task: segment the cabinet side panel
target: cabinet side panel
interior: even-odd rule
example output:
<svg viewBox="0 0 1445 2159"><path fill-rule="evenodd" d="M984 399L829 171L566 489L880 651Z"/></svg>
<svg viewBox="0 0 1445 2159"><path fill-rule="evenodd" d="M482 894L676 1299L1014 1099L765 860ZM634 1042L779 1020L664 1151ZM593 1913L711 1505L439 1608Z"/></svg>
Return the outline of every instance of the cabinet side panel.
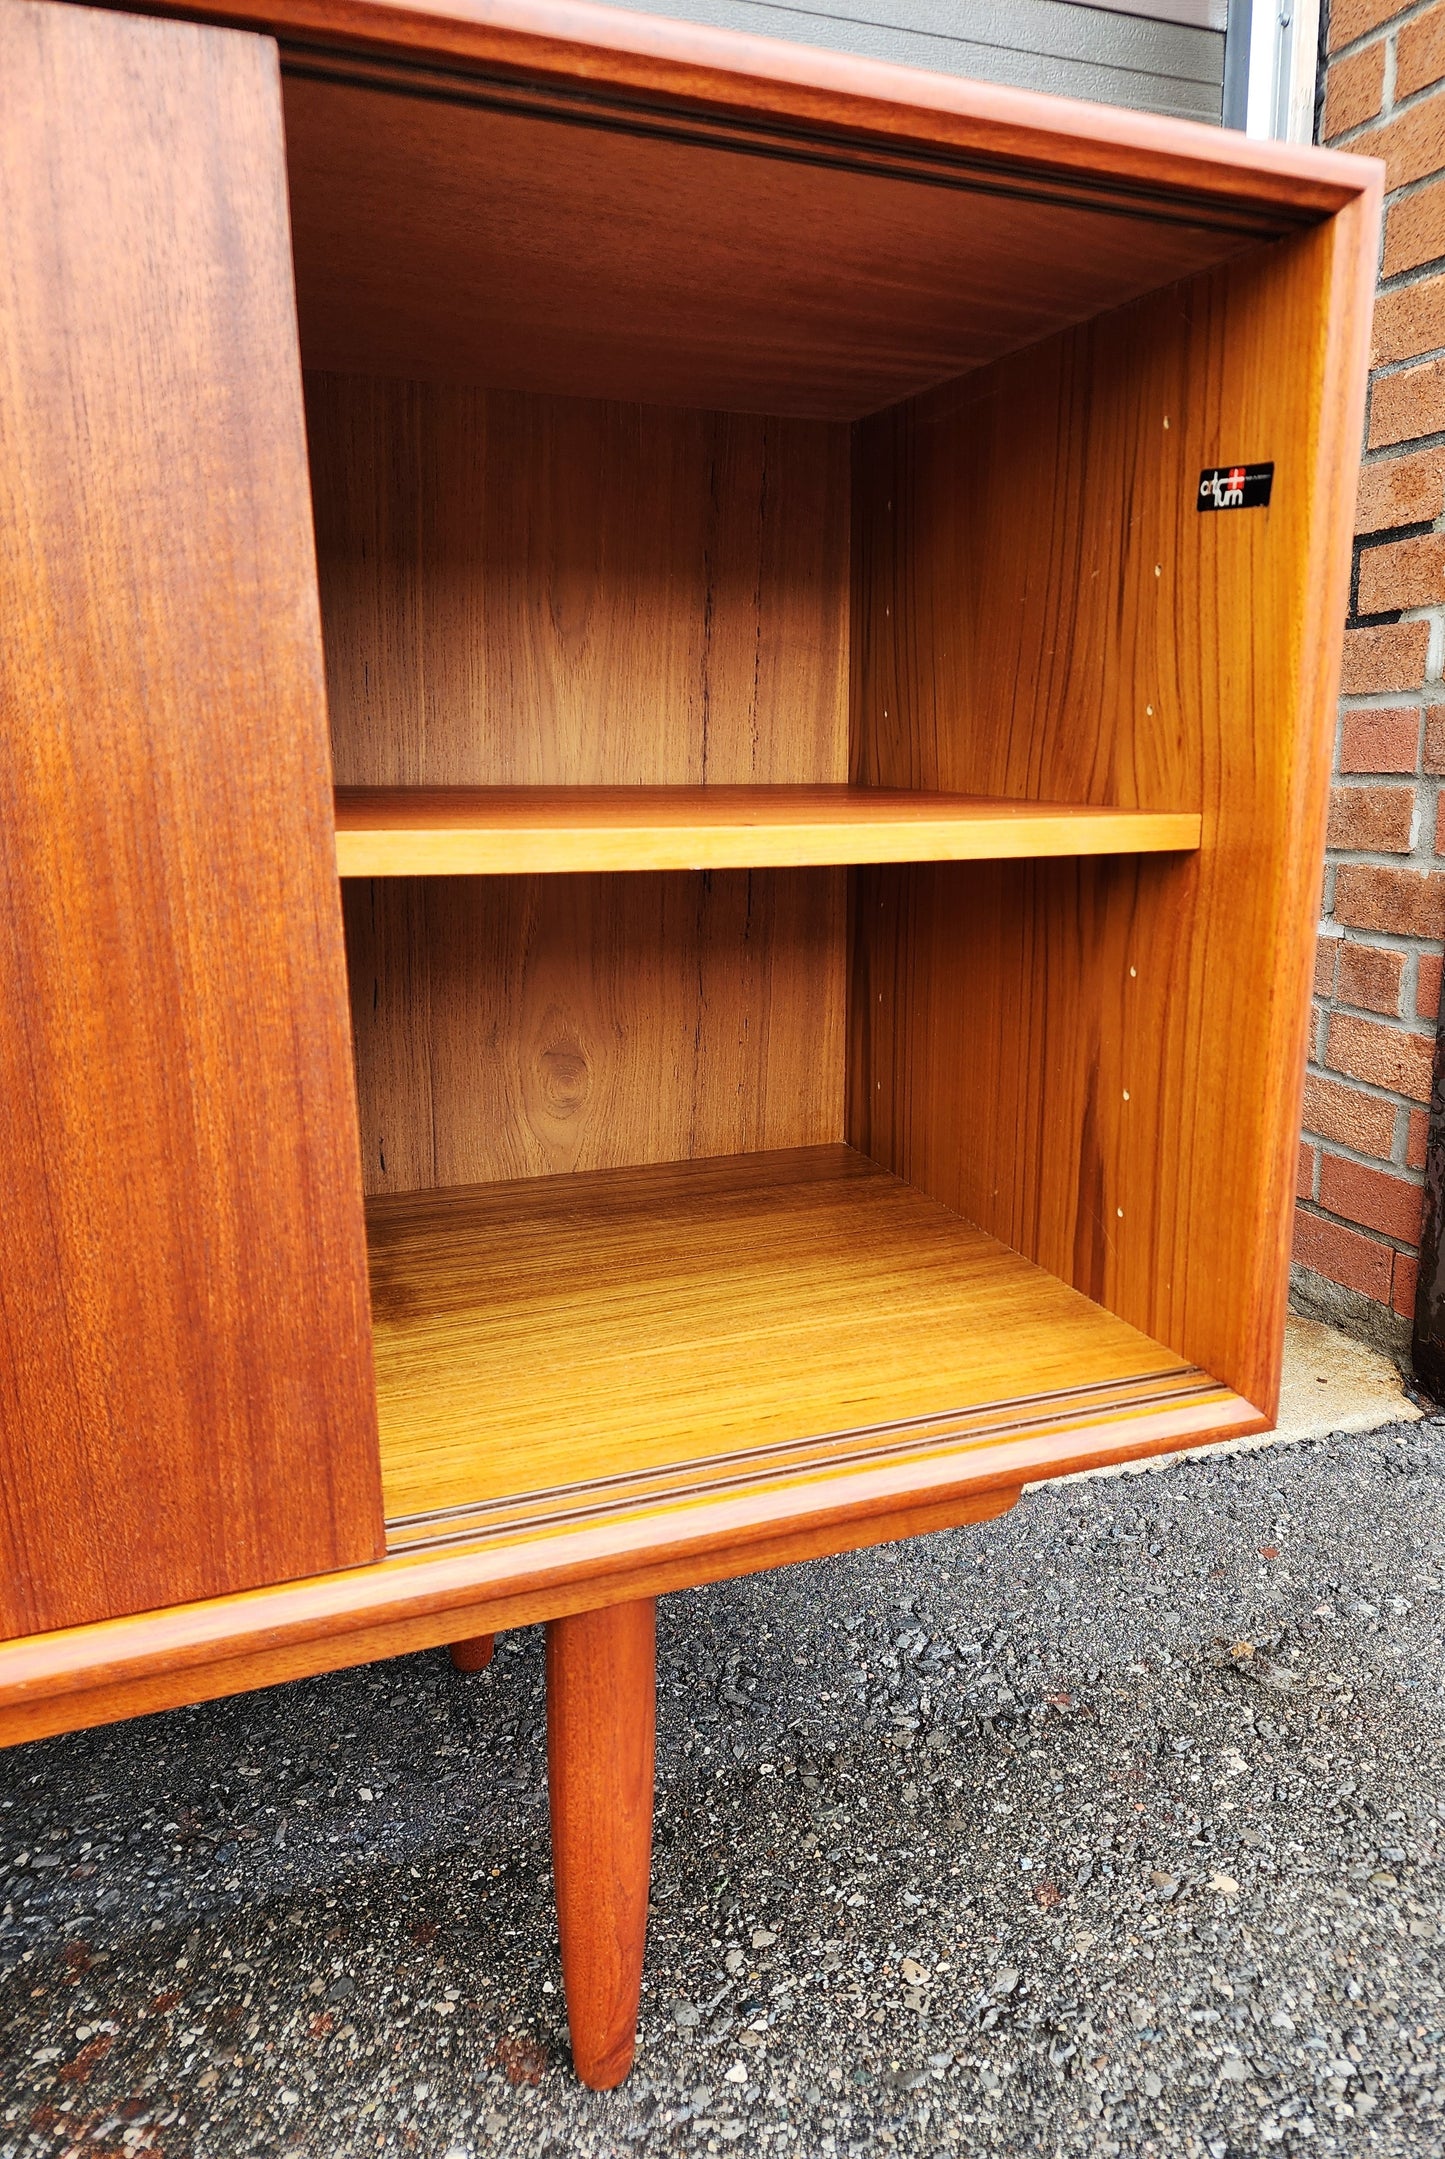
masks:
<svg viewBox="0 0 1445 2159"><path fill-rule="evenodd" d="M1348 561L1347 459L1357 454L1364 356L1359 301L1375 206L1110 315L861 427L855 464L854 777L1029 798L1203 811L1204 841L1197 856L858 873L851 1008L849 1132L855 1143L1273 1413L1287 1280L1290 1203L1329 763L1332 692L1318 650L1338 648ZM1200 513L1202 469L1274 461L1270 507Z"/></svg>
<svg viewBox="0 0 1445 2159"><path fill-rule="evenodd" d="M362 1222L275 50L258 38L59 5L0 9L0 560L0 1095L7 1113L6 1202L0 1213L0 1635L55 1628L361 1562L380 1550L380 1507Z"/></svg>
<svg viewBox="0 0 1445 2159"><path fill-rule="evenodd" d="M350 377L308 376L307 397L336 777L340 785L575 785L827 782L847 779L849 431L839 426Z"/></svg>
<svg viewBox="0 0 1445 2159"><path fill-rule="evenodd" d="M351 881L344 885L366 1185L369 1192L396 1192L835 1142L843 1128L845 872L825 870Z"/></svg>

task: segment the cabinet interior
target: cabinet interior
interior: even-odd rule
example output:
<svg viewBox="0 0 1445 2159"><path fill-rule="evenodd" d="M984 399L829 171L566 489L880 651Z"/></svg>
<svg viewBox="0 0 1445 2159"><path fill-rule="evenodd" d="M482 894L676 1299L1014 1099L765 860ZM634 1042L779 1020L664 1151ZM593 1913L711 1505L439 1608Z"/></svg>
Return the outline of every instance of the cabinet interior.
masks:
<svg viewBox="0 0 1445 2159"><path fill-rule="evenodd" d="M343 879L387 1509L394 1544L424 1543L633 1495L713 1489L763 1459L781 1476L1004 1428L1061 1432L1099 1412L1268 1392L1258 1268L1242 1250L1280 1152L1227 1108L1273 1086L1268 1031L1228 1011L1234 966L1292 906L1288 816L1316 435L1322 241L1237 202L1166 204L1046 168L1022 177L693 117L564 109L519 84L425 86L376 60L328 74L291 55L285 76L291 204L341 861L385 866ZM1199 516L1201 468L1270 457L1289 478L1262 517Z"/></svg>

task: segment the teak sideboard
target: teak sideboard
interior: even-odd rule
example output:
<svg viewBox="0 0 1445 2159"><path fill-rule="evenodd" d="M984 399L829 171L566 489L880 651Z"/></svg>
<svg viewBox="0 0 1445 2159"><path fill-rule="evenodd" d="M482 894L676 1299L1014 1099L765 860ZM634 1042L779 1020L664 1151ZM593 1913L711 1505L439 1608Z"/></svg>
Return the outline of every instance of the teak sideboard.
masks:
<svg viewBox="0 0 1445 2159"><path fill-rule="evenodd" d="M211 0L139 11L0 0L0 1075L9 1162L0 1233L0 1739L13 1742L430 1646L477 1664L494 1629L547 1620L552 1819L568 2013L579 2074L612 2085L631 2061L651 1848L653 1599L664 1590L1000 1514L1029 1481L1267 1428L1276 1408L1312 950L1379 209L1376 165L555 0Z"/></svg>

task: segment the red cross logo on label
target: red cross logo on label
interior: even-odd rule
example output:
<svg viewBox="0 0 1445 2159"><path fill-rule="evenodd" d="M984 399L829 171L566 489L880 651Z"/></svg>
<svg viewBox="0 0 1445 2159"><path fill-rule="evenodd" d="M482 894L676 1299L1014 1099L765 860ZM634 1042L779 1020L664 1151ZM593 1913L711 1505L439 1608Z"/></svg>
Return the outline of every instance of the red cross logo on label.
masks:
<svg viewBox="0 0 1445 2159"><path fill-rule="evenodd" d="M1268 507L1271 497L1274 465L1270 462L1256 465L1238 463L1225 467L1209 468L1200 474L1198 506L1201 510L1216 511Z"/></svg>

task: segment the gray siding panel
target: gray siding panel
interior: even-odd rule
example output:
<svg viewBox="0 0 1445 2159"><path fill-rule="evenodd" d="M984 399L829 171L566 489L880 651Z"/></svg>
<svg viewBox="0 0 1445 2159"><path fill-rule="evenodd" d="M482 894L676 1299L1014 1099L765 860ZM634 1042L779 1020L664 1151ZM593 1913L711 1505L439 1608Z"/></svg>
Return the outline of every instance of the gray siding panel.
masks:
<svg viewBox="0 0 1445 2159"><path fill-rule="evenodd" d="M1065 0L833 0L827 11L775 4L775 0L668 0L665 5L629 0L647 12L861 54L868 57L1019 87L1216 123L1220 122L1225 39L1221 31Z"/></svg>
<svg viewBox="0 0 1445 2159"><path fill-rule="evenodd" d="M1160 22L1172 22L1225 32L1228 26L1230 0L1075 0L1075 4L1087 6L1112 6L1113 11L1138 15Z"/></svg>

